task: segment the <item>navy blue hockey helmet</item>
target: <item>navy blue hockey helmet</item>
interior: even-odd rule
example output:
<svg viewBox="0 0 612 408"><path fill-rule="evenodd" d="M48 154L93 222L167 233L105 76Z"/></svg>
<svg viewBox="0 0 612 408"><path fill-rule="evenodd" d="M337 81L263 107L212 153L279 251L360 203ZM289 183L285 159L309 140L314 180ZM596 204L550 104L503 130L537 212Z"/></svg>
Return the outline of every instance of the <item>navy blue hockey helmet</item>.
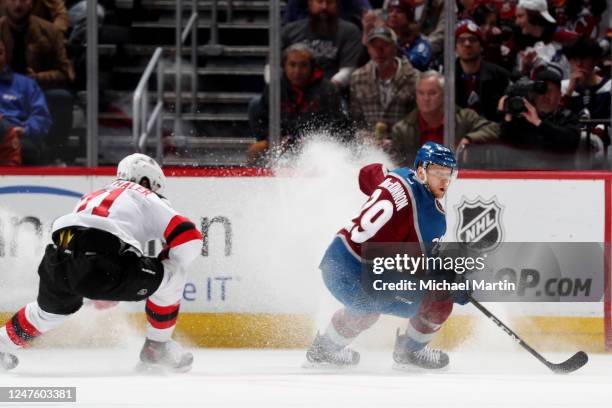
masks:
<svg viewBox="0 0 612 408"><path fill-rule="evenodd" d="M430 141L422 146L417 152L414 164L415 171L419 165L423 165L425 167L431 163L450 168L454 171L457 169L457 163L453 153L450 149L443 145Z"/></svg>

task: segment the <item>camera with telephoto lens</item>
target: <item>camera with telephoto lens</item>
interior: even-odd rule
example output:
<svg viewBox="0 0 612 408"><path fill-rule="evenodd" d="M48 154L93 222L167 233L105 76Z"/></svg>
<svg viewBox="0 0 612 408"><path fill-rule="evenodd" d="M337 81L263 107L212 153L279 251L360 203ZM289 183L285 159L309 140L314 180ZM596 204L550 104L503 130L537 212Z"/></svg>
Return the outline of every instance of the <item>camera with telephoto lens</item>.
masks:
<svg viewBox="0 0 612 408"><path fill-rule="evenodd" d="M511 114L514 117L520 117L522 112L527 112L523 99L524 98L532 102L534 94L545 94L547 90L547 84L543 81L533 81L525 77L520 78L520 79L508 86L505 93L507 97L504 103L503 112Z"/></svg>

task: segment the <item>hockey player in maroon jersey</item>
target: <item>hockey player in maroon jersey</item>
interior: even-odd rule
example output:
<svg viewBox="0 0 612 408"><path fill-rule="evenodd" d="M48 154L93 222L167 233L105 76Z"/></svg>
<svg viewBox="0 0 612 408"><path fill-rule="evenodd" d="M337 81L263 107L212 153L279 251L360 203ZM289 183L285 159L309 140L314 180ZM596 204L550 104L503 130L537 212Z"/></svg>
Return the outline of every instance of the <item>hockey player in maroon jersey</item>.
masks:
<svg viewBox="0 0 612 408"><path fill-rule="evenodd" d="M186 267L199 255L203 236L191 221L177 213L161 195L166 182L162 169L152 158L139 153L126 156L118 165L116 180L104 188L85 195L72 212L57 219L53 224L52 243L47 246L38 270L40 281L37 300L21 308L0 330L0 368L13 369L19 364L15 353L35 338L63 323L82 307L83 298L112 301L146 301L145 309L148 321L145 342L140 355L141 363L146 367L156 366L181 372L191 369L193 356L171 339L177 319L186 278ZM157 257L143 256L144 245L150 240L161 240L165 247Z"/></svg>
<svg viewBox="0 0 612 408"><path fill-rule="evenodd" d="M447 292L424 292L414 291L411 298L392 297L381 300L366 290L361 279L362 253L363 245L370 243L414 242L420 244L420 248L430 247L441 239L446 232L446 221L443 207L439 200L443 198L456 171L456 161L450 149L433 142L426 142L417 153L414 169L400 168L389 172L379 164L369 165L360 170L359 181L360 188L369 198L349 225L340 230L325 254L320 266L325 284L330 291L344 306L334 314L324 333L317 335L307 353L307 360L314 365L348 366L359 363L359 353L347 347L359 334L373 325L382 313L409 319L404 333L397 335L393 357L398 366L415 366L428 369L438 369L447 366L449 362L448 355L440 350L429 348L428 344L451 313L453 305L453 296ZM465 297L458 298L457 303L466 303Z"/></svg>

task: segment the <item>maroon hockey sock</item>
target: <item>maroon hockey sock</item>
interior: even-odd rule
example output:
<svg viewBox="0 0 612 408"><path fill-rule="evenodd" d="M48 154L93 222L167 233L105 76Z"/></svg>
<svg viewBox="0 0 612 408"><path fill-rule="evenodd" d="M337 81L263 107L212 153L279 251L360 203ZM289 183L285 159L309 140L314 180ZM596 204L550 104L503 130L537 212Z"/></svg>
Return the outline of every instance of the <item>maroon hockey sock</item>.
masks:
<svg viewBox="0 0 612 408"><path fill-rule="evenodd" d="M453 306L453 300L449 297L440 297L430 294L422 302L416 315L410 318L406 332L406 334L415 345L419 345L412 348L420 348L429 343L435 334L441 327L451 314Z"/></svg>
<svg viewBox="0 0 612 408"><path fill-rule="evenodd" d="M372 326L378 319L380 315L378 314L360 314L354 313L347 309L344 308L339 310L333 315L330 326L326 332L327 335L335 342L342 345L345 345L349 343L362 332Z"/></svg>

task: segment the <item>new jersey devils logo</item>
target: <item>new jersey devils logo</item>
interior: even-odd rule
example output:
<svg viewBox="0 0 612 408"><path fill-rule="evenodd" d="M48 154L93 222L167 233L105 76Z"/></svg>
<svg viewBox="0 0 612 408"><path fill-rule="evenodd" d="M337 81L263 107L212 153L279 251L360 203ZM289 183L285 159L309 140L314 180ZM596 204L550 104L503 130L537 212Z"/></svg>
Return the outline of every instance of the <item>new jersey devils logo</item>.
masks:
<svg viewBox="0 0 612 408"><path fill-rule="evenodd" d="M501 218L503 208L497 201L498 198L494 197L487 201L479 196L473 202L464 197L461 202L456 208L458 212L457 235L458 242L470 243L470 247L479 251L490 251L496 248L503 239L503 232Z"/></svg>

